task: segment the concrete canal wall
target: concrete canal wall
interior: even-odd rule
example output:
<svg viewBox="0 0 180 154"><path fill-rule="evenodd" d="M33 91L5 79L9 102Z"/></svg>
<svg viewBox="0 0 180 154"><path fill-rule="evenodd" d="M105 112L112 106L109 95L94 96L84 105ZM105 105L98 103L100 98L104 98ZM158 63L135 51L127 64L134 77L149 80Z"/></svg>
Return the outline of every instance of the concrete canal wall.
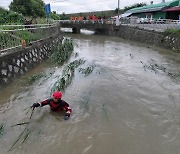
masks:
<svg viewBox="0 0 180 154"><path fill-rule="evenodd" d="M12 79L23 74L29 70L30 69L34 67L39 63L48 57L48 56L58 44L62 42L63 35L62 37L62 35L59 31L59 33L55 35L45 39L34 42L30 45L24 48L20 48L17 50L16 51L11 49L5 53L0 55L0 85L5 85L9 83Z"/></svg>
<svg viewBox="0 0 180 154"><path fill-rule="evenodd" d="M142 29L140 29L136 27L130 27L121 25L120 27L116 28L115 29L113 34L111 31L110 35L114 35L122 38L131 40L136 41L150 45L160 47L167 49L168 49L180 52L180 37L177 37L165 34L165 33L148 30Z"/></svg>

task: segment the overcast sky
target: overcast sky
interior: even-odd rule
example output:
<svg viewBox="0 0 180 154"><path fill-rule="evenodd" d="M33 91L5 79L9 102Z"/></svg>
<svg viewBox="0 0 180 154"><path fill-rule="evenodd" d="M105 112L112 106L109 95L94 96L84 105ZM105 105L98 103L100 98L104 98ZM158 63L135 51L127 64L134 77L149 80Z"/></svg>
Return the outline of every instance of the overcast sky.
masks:
<svg viewBox="0 0 180 154"><path fill-rule="evenodd" d="M55 11L60 14L61 14L64 12L65 14L72 13L84 12L99 11L110 10L114 9L118 7L118 0L44 0L45 4L50 3L52 12L53 11ZM123 7L128 6L137 3L144 2L148 4L150 4L150 1L152 0L119 0L120 2L120 8L125 8ZM6 8L7 10L10 3L12 0L0 0L0 6ZM162 0L153 0L154 2L155 3L153 4L162 2ZM165 0L168 1L172 1L170 0Z"/></svg>

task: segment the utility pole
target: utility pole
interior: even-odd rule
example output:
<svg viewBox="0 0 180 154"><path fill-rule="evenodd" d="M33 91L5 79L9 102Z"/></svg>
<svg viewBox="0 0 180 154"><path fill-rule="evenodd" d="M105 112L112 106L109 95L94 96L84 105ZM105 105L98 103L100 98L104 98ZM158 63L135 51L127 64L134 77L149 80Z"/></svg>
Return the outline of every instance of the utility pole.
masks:
<svg viewBox="0 0 180 154"><path fill-rule="evenodd" d="M120 0L118 0L118 20L119 18L119 6Z"/></svg>

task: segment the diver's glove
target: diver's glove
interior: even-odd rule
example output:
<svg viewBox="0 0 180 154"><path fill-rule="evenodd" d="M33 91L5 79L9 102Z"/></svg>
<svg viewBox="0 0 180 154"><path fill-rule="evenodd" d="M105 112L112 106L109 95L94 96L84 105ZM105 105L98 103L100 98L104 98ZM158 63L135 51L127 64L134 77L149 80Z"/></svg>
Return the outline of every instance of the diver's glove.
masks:
<svg viewBox="0 0 180 154"><path fill-rule="evenodd" d="M64 117L64 120L68 120L70 117L70 113L66 113Z"/></svg>
<svg viewBox="0 0 180 154"><path fill-rule="evenodd" d="M34 103L32 106L32 108L39 107L41 105L38 103Z"/></svg>

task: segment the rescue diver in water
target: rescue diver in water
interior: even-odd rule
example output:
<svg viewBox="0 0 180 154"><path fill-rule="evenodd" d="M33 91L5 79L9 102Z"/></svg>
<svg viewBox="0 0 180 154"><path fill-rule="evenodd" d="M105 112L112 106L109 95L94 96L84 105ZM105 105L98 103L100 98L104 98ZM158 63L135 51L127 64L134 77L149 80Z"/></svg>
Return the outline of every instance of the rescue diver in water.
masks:
<svg viewBox="0 0 180 154"><path fill-rule="evenodd" d="M33 107L31 108L42 107L46 105L49 105L50 106L50 110L52 111L59 112L63 110L67 111L66 112L64 118L66 120L68 120L70 117L71 112L72 112L71 108L70 108L68 103L61 99L62 97L62 93L59 91L57 91L52 94L52 98L48 99L45 100L39 103L35 103L31 106Z"/></svg>

